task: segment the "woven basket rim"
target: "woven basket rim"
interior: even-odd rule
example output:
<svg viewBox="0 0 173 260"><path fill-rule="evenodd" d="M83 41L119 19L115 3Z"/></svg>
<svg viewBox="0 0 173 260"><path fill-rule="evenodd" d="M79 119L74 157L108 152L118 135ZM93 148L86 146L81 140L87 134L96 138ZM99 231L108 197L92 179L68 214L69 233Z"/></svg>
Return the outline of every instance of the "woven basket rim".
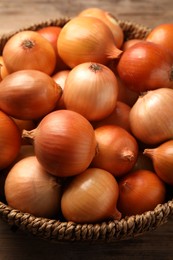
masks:
<svg viewBox="0 0 173 260"><path fill-rule="evenodd" d="M0 202L0 218L11 226L29 233L37 237L48 240L55 241L112 241L128 239L140 235L157 228L168 221L169 217L173 214L173 198L163 204L159 204L154 210L146 212L140 215L136 215L124 218L119 221L116 220L92 224L80 224L72 222L61 221L56 219L52 219L36 217L28 213L21 212L20 210L14 209L2 202ZM3 35L0 38L0 53L1 55L4 46L8 39L17 32L24 30L37 30L47 26L58 26L62 27L72 18L66 17L65 18L51 19L37 23ZM151 29L146 26L127 21L116 19L124 32L125 40L135 38L144 39L151 30Z"/></svg>

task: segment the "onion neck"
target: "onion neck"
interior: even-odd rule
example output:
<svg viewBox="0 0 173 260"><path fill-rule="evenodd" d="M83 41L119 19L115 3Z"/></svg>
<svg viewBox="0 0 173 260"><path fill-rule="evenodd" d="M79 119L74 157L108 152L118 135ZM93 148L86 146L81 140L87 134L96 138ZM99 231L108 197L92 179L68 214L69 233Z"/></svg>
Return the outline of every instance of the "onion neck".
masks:
<svg viewBox="0 0 173 260"><path fill-rule="evenodd" d="M111 45L109 50L107 52L107 58L110 59L116 59L120 58L121 54L122 56L123 51L117 48L115 44L114 44L112 45Z"/></svg>
<svg viewBox="0 0 173 260"><path fill-rule="evenodd" d="M29 130L25 130L25 128L22 133L22 139L23 139L27 141L32 144L33 144L35 136L35 133L36 129Z"/></svg>

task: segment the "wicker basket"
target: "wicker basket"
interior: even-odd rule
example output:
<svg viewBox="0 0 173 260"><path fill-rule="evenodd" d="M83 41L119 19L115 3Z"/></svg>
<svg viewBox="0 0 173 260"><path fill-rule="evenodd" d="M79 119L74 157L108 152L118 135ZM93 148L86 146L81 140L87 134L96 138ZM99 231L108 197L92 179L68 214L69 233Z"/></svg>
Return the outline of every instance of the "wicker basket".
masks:
<svg viewBox="0 0 173 260"><path fill-rule="evenodd" d="M18 210L13 209L2 202L0 202L0 217L13 228L22 230L42 239L50 240L55 242L62 241L113 241L129 239L142 234L146 232L154 230L169 220L170 216L173 215L173 196L171 195L166 203L158 206L152 211L148 211L143 214L124 218L119 221L111 221L94 224L81 224L70 222L66 222L54 219L39 218L27 213L24 213ZM138 38L142 39L146 37L150 30L149 28L129 22L118 20L118 21L124 32L125 39ZM21 29L19 31L28 29L35 30L39 29L43 27L53 25L62 27L70 18L63 18L61 19L47 21ZM16 32L0 37L0 55L6 42L6 41Z"/></svg>

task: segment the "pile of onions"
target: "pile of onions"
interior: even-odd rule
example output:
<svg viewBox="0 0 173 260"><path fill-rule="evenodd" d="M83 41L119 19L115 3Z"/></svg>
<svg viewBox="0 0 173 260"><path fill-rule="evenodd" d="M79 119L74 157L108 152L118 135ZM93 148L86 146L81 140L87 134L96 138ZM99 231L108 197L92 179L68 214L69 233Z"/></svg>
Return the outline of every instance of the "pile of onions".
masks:
<svg viewBox="0 0 173 260"><path fill-rule="evenodd" d="M125 174L132 169L137 159L138 151L138 146L137 142L133 136L128 132L124 129L118 126L112 125L105 125L95 129L95 133L98 146L98 151L92 162L92 166L100 168L108 171L114 175L115 177L119 177Z"/></svg>
<svg viewBox="0 0 173 260"><path fill-rule="evenodd" d="M52 74L55 68L56 62L56 57L55 52L50 42L39 34L38 32L28 30L24 30L13 35L7 42L4 47L2 56L6 67L9 73L11 73L19 70L30 69L38 70L50 75Z"/></svg>
<svg viewBox="0 0 173 260"><path fill-rule="evenodd" d="M73 221L79 223L91 223L108 219L115 219L119 220L121 218L121 214L118 210L116 206L119 194L119 190L117 182L115 178L109 172L96 168L89 168L83 172L79 175L75 176L73 179L65 189L62 195L61 204L62 213L68 221Z"/></svg>
<svg viewBox="0 0 173 260"><path fill-rule="evenodd" d="M111 113L114 109L116 105L118 93L118 85L116 77L112 71L106 66L102 64L96 63L86 62L78 65L70 71L67 77L65 84L63 95L64 103L66 108L77 112L81 114L90 121L99 120L103 119Z"/></svg>
<svg viewBox="0 0 173 260"><path fill-rule="evenodd" d="M113 15L106 11L100 8L89 8L85 9L79 13L79 16L88 16L95 17L99 19L107 25L111 31L114 37L116 45L119 48L121 48L122 45L124 40L124 34L122 29L119 25L117 20Z"/></svg>
<svg viewBox="0 0 173 260"><path fill-rule="evenodd" d="M56 104L60 98L62 93L61 87L47 74L37 70L20 70L10 74L3 79L0 83L0 109L9 115L17 119L30 120L41 118L50 112L55 108Z"/></svg>
<svg viewBox="0 0 173 260"><path fill-rule="evenodd" d="M30 131L23 131L23 137L34 139L34 143L35 153L37 158L40 163L46 171L54 175L62 177L70 176L79 174L87 168L90 164L96 152L96 142L94 130L92 126L86 118L79 114L73 111L67 110L57 110L46 115L35 129Z"/></svg>
<svg viewBox="0 0 173 260"><path fill-rule="evenodd" d="M173 97L173 89L163 88L158 89L149 91L140 96L137 101L132 108L130 112L130 122L131 130L135 137L144 143L149 144L157 144L167 140L173 137L173 111L172 107Z"/></svg>
<svg viewBox="0 0 173 260"><path fill-rule="evenodd" d="M30 156L21 160L12 167L7 176L5 182L5 195L8 205L19 210L32 214L38 217L56 217L60 209L61 192L61 186L56 177L46 172L39 163L35 156Z"/></svg>
<svg viewBox="0 0 173 260"><path fill-rule="evenodd" d="M88 62L95 62L105 64L111 59L118 58L123 51L116 47L115 41L112 33L106 24L99 19L95 17L83 16L78 16L73 18L68 22L65 25L62 29L59 35L57 43L58 52L63 61L71 68L72 68L81 63Z"/></svg>
<svg viewBox="0 0 173 260"><path fill-rule="evenodd" d="M158 176L166 183L170 185L173 185L173 140L169 140L165 142L154 148L147 148L144 150L144 154L150 158L152 158L151 159L153 163L154 169Z"/></svg>
<svg viewBox="0 0 173 260"><path fill-rule="evenodd" d="M134 172L130 172L120 179L118 183L119 187L119 197L117 205L118 209L119 209L123 216L129 216L137 214L141 214L145 212L145 211L154 210L154 209L157 205L165 202L166 194L166 186L164 182L153 172L148 170L137 170Z"/></svg>

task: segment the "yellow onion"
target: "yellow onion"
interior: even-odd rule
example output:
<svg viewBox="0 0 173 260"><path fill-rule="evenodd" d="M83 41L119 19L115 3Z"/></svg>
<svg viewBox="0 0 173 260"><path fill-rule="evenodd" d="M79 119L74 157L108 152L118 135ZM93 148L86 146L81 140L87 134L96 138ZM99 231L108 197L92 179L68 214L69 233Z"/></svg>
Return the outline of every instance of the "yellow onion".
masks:
<svg viewBox="0 0 173 260"><path fill-rule="evenodd" d="M112 33L108 27L102 21L97 18L93 17L82 16L78 16L73 18L68 22L65 25L62 29L59 35L57 43L58 52L63 61L70 67L72 68L81 63L88 62L96 62L105 64L111 59L115 59L119 57L122 51L116 47L115 41Z"/></svg>
<svg viewBox="0 0 173 260"><path fill-rule="evenodd" d="M90 121L96 120L100 120L104 118L110 114L115 108L118 94L118 89L117 80L113 72L106 66L102 64L96 63L86 62L78 65L70 71L67 77L64 88L63 96L65 107L70 110L76 111L82 115Z"/></svg>
<svg viewBox="0 0 173 260"><path fill-rule="evenodd" d="M61 96L62 92L61 87L47 74L37 70L21 70L12 73L5 77L0 83L0 109L9 115L13 117L18 119L29 120L38 119L42 117L53 110Z"/></svg>
<svg viewBox="0 0 173 260"><path fill-rule="evenodd" d="M126 175L121 178L118 183L119 187L119 195L118 202L117 206L123 216L129 216L143 213L150 210L154 210L157 205L165 202L166 196L166 187L164 182L153 172L149 170L137 170L134 172L130 172Z"/></svg>
<svg viewBox="0 0 173 260"><path fill-rule="evenodd" d="M170 141L167 141L154 148L146 148L144 151L144 155L148 156L152 161L153 163L154 169L157 174L164 182L168 184L173 185L173 140L168 140Z"/></svg>
<svg viewBox="0 0 173 260"><path fill-rule="evenodd" d="M9 172L6 178L5 183L5 195L8 205L23 212L32 214L39 217L56 217L60 209L61 190L61 186L57 178L46 172L39 163L35 156L30 156L21 160L15 164Z"/></svg>
<svg viewBox="0 0 173 260"><path fill-rule="evenodd" d="M90 223L112 219L120 219L121 215L116 206L119 193L118 185L116 179L107 171L96 168L89 168L83 172L79 175L75 176L70 182L65 189L62 195L61 204L62 213L66 220L75 222L80 223Z"/></svg>
<svg viewBox="0 0 173 260"><path fill-rule="evenodd" d="M112 125L104 125L95 129L95 133L96 139L98 145L97 152L92 162L92 166L103 169L112 173L115 177L119 177L125 174L132 169L136 161L138 153L138 145L135 138L128 132L124 129L118 126Z"/></svg>
<svg viewBox="0 0 173 260"><path fill-rule="evenodd" d="M38 126L34 130L28 131L23 131L23 137L27 137L34 140L34 148L37 159L46 171L54 175L61 176L59 177L76 175L80 173L86 169L90 164L95 154L96 150L96 142L94 130L92 126L86 118L79 114L73 111L67 110L57 110L46 115L40 122Z"/></svg>
<svg viewBox="0 0 173 260"><path fill-rule="evenodd" d="M90 16L95 17L99 19L107 25L110 29L111 30L115 40L116 46L119 48L121 48L122 45L124 40L124 34L122 29L119 25L117 20L112 14L107 11L104 10L100 8L89 8L85 9L78 14L81 16Z"/></svg>
<svg viewBox="0 0 173 260"><path fill-rule="evenodd" d="M140 96L136 102L131 109L130 114L130 122L131 130L134 136L138 139L144 143L149 144L157 144L167 140L173 137L173 111L172 107L173 97L173 89L165 88L160 88L160 89L149 91Z"/></svg>

